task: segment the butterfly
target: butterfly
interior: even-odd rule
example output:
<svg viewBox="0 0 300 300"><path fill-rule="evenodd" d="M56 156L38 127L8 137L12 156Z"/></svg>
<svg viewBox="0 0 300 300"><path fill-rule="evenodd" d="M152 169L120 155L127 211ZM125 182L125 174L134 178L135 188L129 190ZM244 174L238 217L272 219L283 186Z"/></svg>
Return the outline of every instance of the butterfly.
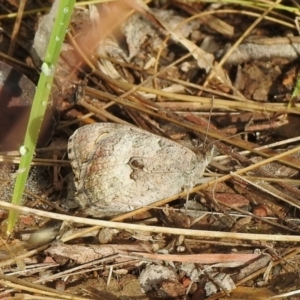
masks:
<svg viewBox="0 0 300 300"><path fill-rule="evenodd" d="M191 187L201 182L205 169L213 157L213 148L204 153L196 154L186 147L174 141L151 133L137 127L113 123L95 123L78 128L70 138L68 144L68 154L75 177L75 184L76 192L75 199L86 215L97 217L106 217L116 215L149 205L155 202L182 192L183 188L187 186Z"/></svg>

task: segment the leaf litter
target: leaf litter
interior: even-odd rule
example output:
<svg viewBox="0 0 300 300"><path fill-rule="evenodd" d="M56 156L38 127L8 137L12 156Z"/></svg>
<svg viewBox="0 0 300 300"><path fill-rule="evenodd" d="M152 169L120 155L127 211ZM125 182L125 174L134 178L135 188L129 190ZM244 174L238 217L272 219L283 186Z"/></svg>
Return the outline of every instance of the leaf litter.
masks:
<svg viewBox="0 0 300 300"><path fill-rule="evenodd" d="M65 214L67 223L22 213L14 235L7 240L3 231L1 253L3 297L32 293L63 299L113 299L117 298L144 299L170 298L175 299L221 299L226 295L239 300L242 294L259 300L290 292L296 296L299 284L297 266L299 254L299 200L298 99L291 96L298 77L298 56L290 52L297 49L299 36L293 21L295 9L289 14L273 6L265 19L254 27L253 23L259 16L253 7L246 16L242 6L236 6L236 14L226 11L230 4L212 4L176 1L164 5L158 1L147 5L140 1L127 1L79 6L75 9L69 31L56 73L56 85L53 89L51 107L58 111L61 117L54 133L50 130L48 135L52 137L52 144L36 151L36 164L48 164L36 177L30 197L24 195L25 204L40 210ZM183 186L180 197L171 197L112 219L135 225L135 229L89 227L71 221L73 216L83 216L82 212L65 204L76 199L76 188L71 196L67 191L72 184L71 168L66 165L66 146L52 147L61 138L64 146L77 127L97 122L110 122L135 125L147 131L173 140L188 147L197 155L201 154L201 147L214 144L215 154L203 177L203 183L195 188ZM29 25L38 21L37 15L22 16L21 30L18 34L13 58L29 64L28 39L34 40L34 48L46 45L47 35L41 41ZM17 159L3 152L2 159L7 164L0 168L2 184L13 184L13 165ZM245 37L220 68L217 64L246 30ZM149 171L137 156L129 164L133 170ZM16 68L36 82L32 69L16 64ZM3 32L10 32L12 21L3 18ZM15 2L9 1L0 8L15 11ZM2 200L9 201L9 192L2 187ZM10 40L4 35L3 51L10 46ZM159 228L172 228L172 233L159 232ZM264 166L267 157L275 157L274 161ZM149 231L144 231L140 225L148 225ZM21 287L15 288L16 277ZM48 237L41 241L38 234ZM186 229L186 235L180 233L182 228ZM192 236L191 229L199 234Z"/></svg>

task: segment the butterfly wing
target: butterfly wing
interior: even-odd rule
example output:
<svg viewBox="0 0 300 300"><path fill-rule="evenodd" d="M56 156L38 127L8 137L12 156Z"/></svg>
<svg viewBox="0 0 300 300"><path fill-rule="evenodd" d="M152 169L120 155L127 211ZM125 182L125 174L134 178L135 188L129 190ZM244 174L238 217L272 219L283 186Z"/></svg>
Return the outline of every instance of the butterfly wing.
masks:
<svg viewBox="0 0 300 300"><path fill-rule="evenodd" d="M72 139L71 147L74 154L72 159L77 159L76 163L72 160L73 169L77 168L77 196L81 205L87 214L99 217L114 215L148 205L159 200L172 196L182 191L183 186L190 185L195 173L201 178L206 167L199 165L199 161L193 152L177 143L135 127L108 123L98 123L80 128ZM79 149L74 149L76 143L80 143Z"/></svg>

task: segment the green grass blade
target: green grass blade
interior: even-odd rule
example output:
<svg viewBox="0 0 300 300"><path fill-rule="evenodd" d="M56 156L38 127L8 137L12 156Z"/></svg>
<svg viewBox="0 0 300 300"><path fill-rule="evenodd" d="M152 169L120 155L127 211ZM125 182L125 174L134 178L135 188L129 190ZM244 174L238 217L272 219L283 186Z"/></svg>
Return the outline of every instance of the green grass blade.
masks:
<svg viewBox="0 0 300 300"><path fill-rule="evenodd" d="M298 74L294 88L292 95L291 99L292 98L293 99L297 99L299 97L300 93L300 75Z"/></svg>
<svg viewBox="0 0 300 300"><path fill-rule="evenodd" d="M12 202L14 204L20 204L24 190L34 153L40 129L48 103L48 101L52 85L55 69L60 53L61 48L67 28L69 24L73 9L75 4L75 0L64 0L60 2L58 12L51 35L44 61L42 65L42 70L33 102L25 136L24 144L20 149L21 159L13 193ZM17 219L17 212L12 210L9 212L7 232L9 234L12 232Z"/></svg>

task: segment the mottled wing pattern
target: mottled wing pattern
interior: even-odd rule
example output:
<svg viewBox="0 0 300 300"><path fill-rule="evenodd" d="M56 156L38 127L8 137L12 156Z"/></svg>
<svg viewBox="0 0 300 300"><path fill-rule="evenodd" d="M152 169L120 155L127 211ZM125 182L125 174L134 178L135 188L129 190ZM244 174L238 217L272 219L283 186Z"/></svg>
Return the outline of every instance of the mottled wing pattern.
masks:
<svg viewBox="0 0 300 300"><path fill-rule="evenodd" d="M94 150L95 141L100 137L104 136L109 133L112 129L112 125L116 125L111 123L101 123L101 126L97 123L85 126L78 129L70 138L68 142L68 156L71 162L74 174L79 177L81 168L83 164L87 162L88 158Z"/></svg>
<svg viewBox="0 0 300 300"><path fill-rule="evenodd" d="M190 150L170 140L150 133L136 127L109 123L98 123L79 128L70 139L69 146L69 155L76 178L77 197L79 202L87 214L99 217L114 215L141 207L162 199L179 193L184 186L198 183L203 174L206 165Z"/></svg>

